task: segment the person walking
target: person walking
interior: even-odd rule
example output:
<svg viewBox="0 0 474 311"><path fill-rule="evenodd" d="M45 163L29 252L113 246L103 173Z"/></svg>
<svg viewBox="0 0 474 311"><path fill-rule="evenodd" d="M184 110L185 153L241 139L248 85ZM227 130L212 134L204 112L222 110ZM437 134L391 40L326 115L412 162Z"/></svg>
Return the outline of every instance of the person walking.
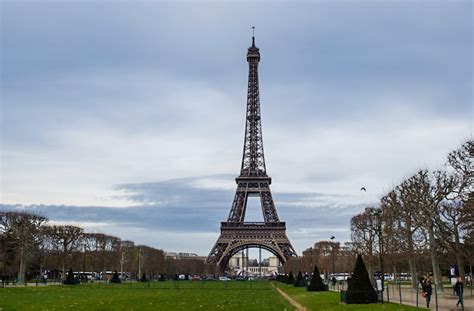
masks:
<svg viewBox="0 0 474 311"><path fill-rule="evenodd" d="M429 276L427 276L424 281L424 290L426 301L426 305L428 309L430 306L431 297L432 293L432 285L431 280Z"/></svg>
<svg viewBox="0 0 474 311"><path fill-rule="evenodd" d="M460 304L462 308L464 307L463 302L463 295L464 285L462 280L463 279L459 277L458 276L457 281L454 286L455 292L458 297L458 301L457 301L456 305L458 308Z"/></svg>

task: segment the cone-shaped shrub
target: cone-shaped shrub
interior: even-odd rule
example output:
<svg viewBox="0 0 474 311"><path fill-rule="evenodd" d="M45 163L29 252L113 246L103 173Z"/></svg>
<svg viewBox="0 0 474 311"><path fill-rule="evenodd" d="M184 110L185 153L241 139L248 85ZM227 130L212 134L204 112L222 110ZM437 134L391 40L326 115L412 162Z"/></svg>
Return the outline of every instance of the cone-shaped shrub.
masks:
<svg viewBox="0 0 474 311"><path fill-rule="evenodd" d="M145 273L143 273L141 279L140 277L140 282L147 282L148 281Z"/></svg>
<svg viewBox="0 0 474 311"><path fill-rule="evenodd" d="M297 277L294 282L293 285L296 287L303 287L305 286L304 281L304 279L302 275L301 271L299 271Z"/></svg>
<svg viewBox="0 0 474 311"><path fill-rule="evenodd" d="M110 283L121 283L120 277L119 276L117 270L116 270L113 275L111 281L110 279Z"/></svg>
<svg viewBox="0 0 474 311"><path fill-rule="evenodd" d="M312 277L311 278L310 283L307 287L307 290L310 291L327 291L328 289L326 285L324 284L322 279L321 278L317 265L315 265Z"/></svg>
<svg viewBox="0 0 474 311"><path fill-rule="evenodd" d="M377 295L372 285L367 271L361 255L359 254L357 258L353 274L351 280L348 285L347 296L347 304L359 304L376 303L378 300Z"/></svg>
<svg viewBox="0 0 474 311"><path fill-rule="evenodd" d="M277 277L277 281L281 282L282 283L287 283L287 277L289 277L285 274L283 275L278 275Z"/></svg>
<svg viewBox="0 0 474 311"><path fill-rule="evenodd" d="M77 283L73 273L72 268L70 268L66 278L64 281L64 284L69 285L76 285Z"/></svg>
<svg viewBox="0 0 474 311"><path fill-rule="evenodd" d="M294 282L294 277L292 272L291 270L286 280L286 284L293 284Z"/></svg>

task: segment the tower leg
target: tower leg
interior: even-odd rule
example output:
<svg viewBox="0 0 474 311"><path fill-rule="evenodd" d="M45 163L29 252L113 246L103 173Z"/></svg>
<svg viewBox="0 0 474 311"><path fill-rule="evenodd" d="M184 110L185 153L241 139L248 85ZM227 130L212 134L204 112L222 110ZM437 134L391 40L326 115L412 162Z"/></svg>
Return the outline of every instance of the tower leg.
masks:
<svg viewBox="0 0 474 311"><path fill-rule="evenodd" d="M250 249L246 248L246 258L247 256L246 265L246 271L248 275L249 267L249 250Z"/></svg>

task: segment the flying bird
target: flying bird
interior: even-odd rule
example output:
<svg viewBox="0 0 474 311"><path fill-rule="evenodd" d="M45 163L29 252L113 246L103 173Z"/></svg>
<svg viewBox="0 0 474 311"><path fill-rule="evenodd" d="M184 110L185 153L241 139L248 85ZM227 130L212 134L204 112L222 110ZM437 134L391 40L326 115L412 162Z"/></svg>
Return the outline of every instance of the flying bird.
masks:
<svg viewBox="0 0 474 311"><path fill-rule="evenodd" d="M366 189L367 188L363 187L359 190L366 192Z"/></svg>

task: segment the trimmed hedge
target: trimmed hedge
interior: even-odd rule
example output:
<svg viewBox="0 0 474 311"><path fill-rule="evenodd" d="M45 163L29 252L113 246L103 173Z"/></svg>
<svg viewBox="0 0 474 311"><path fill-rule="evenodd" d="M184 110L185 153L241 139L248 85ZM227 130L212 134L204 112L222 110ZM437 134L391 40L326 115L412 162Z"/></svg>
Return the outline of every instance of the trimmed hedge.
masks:
<svg viewBox="0 0 474 311"><path fill-rule="evenodd" d="M110 279L110 283L121 283L121 280L118 274L117 270L116 270L113 275L111 281Z"/></svg>
<svg viewBox="0 0 474 311"><path fill-rule="evenodd" d="M68 285L77 285L78 283L77 279L74 276L74 274L72 268L70 268L65 280L64 280L63 284Z"/></svg>
<svg viewBox="0 0 474 311"><path fill-rule="evenodd" d="M286 283L289 284L293 284L295 280L294 281L294 277L292 272L291 270L287 278L286 279Z"/></svg>
<svg viewBox="0 0 474 311"><path fill-rule="evenodd" d="M304 279L302 275L301 271L299 271L297 277L294 282L293 285L295 287L304 287L305 285Z"/></svg>
<svg viewBox="0 0 474 311"><path fill-rule="evenodd" d="M346 303L351 304L363 304L374 303L378 302L377 294L372 285L365 265L363 261L362 256L359 254L357 258L353 274L351 280L348 282L348 286L346 299Z"/></svg>
<svg viewBox="0 0 474 311"><path fill-rule="evenodd" d="M317 266L318 265L315 265L312 277L311 278L310 282L306 289L308 290L306 291L327 291L328 289L327 285L323 283L323 281L320 276L319 270Z"/></svg>

